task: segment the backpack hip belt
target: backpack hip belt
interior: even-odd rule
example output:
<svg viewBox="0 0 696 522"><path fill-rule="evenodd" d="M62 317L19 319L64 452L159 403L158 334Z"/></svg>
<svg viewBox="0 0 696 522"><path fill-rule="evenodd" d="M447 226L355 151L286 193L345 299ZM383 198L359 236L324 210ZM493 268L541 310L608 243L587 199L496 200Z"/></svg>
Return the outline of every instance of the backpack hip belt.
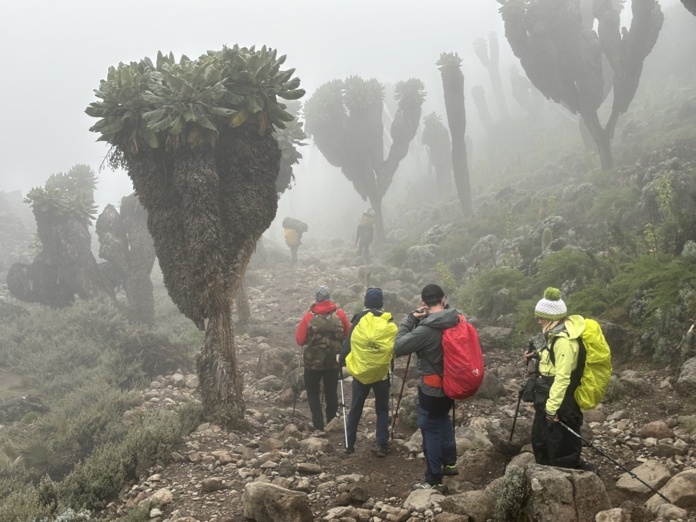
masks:
<svg viewBox="0 0 696 522"><path fill-rule="evenodd" d="M422 377L423 383L430 387L437 388L443 388L443 380L441 375L435 374L430 375L423 375Z"/></svg>

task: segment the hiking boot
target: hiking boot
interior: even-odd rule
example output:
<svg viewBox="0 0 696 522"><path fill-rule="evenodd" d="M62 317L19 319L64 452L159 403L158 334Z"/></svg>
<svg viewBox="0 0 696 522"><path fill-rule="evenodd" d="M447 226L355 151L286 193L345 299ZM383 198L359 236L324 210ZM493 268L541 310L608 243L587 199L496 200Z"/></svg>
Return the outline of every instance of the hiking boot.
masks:
<svg viewBox="0 0 696 522"><path fill-rule="evenodd" d="M443 476L454 476L459 475L459 472L457 468L456 464L452 465L447 465L443 466L443 468L442 472Z"/></svg>
<svg viewBox="0 0 696 522"><path fill-rule="evenodd" d="M348 455L354 454L355 450L353 446L349 446L345 448L345 452L347 456Z"/></svg>
<svg viewBox="0 0 696 522"><path fill-rule="evenodd" d="M431 484L426 481L421 482L417 483L412 486L412 490L431 489L440 493L445 493L445 486L442 484Z"/></svg>
<svg viewBox="0 0 696 522"><path fill-rule="evenodd" d="M383 445L378 445L376 449L376 455L378 458L382 458L386 457L387 453L387 446Z"/></svg>

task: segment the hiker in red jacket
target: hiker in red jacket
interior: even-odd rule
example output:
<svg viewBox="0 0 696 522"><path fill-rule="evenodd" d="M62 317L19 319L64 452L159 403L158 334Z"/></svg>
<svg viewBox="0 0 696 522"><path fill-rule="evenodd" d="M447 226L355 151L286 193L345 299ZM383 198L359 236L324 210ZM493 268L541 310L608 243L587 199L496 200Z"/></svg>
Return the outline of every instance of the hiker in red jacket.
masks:
<svg viewBox="0 0 696 522"><path fill-rule="evenodd" d="M316 430L323 430L325 424L320 399L320 390L322 379L324 386L324 397L326 405L326 423L330 422L337 415L338 407L337 387L339 374L338 356L343 342L350 329L350 323L345 313L331 301L329 290L326 286L321 286L316 293L316 302L311 305L309 310L303 317L298 326L296 333L296 343L302 347L302 357L304 364L304 378L313 425Z"/></svg>

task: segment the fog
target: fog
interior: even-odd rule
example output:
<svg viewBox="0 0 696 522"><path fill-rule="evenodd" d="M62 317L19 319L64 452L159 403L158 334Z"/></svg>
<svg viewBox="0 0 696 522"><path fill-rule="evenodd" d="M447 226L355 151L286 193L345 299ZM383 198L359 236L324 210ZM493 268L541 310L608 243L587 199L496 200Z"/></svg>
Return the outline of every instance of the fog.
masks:
<svg viewBox="0 0 696 522"><path fill-rule="evenodd" d="M123 0L113 3L92 0L36 1L4 2L0 39L4 81L0 83L3 122L0 138L0 191L26 191L43 184L52 173L68 171L75 164L89 164L100 177L95 201L102 207L133 191L126 173L112 171L104 163L108 146L95 142L96 136L87 129L96 122L83 111L95 99L93 92L111 65L155 56L158 50L193 57L225 45L267 45L288 56L287 65L295 68L309 99L316 87L331 79L357 75L390 84L413 77L422 79L428 92L422 115L435 111L444 116L440 78L435 64L441 52L457 52L463 60L467 97L473 84L488 83L486 71L472 52L472 41L497 31L501 52L500 70L503 75L516 62L504 37L496 0L441 0L429 3L414 0L348 1L307 0L238 2L162 0ZM339 223L349 217L348 209L366 208L337 168L330 167L317 150L307 146L300 149L305 158L296 169L296 185L281 198L278 219L290 213L310 223L310 238L313 224L333 223L316 214L339 213ZM397 195L408 189L398 171L392 191ZM476 134L478 123L474 111L469 107L469 133ZM352 223L335 235L347 238L353 231Z"/></svg>

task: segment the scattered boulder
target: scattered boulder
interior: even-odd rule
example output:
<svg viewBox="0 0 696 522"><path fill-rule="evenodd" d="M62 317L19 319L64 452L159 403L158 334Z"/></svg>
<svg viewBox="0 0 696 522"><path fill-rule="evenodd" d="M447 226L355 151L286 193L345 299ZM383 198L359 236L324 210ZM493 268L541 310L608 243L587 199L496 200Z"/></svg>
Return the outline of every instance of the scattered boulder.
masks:
<svg viewBox="0 0 696 522"><path fill-rule="evenodd" d="M686 509L692 509L696 508L696 469L689 469L677 474L668 481L659 491L663 495L670 500L673 505ZM669 503L658 494L654 494L645 504L648 509L655 513L660 505Z"/></svg>
<svg viewBox="0 0 696 522"><path fill-rule="evenodd" d="M246 485L242 496L243 512L244 517L260 522L311 522L315 519L309 505L308 498L305 493L291 490L267 483L259 482L253 482Z"/></svg>
<svg viewBox="0 0 696 522"><path fill-rule="evenodd" d="M682 395L686 397L693 397L696 392L696 356L687 360L682 366L680 374L675 385L676 390Z"/></svg>
<svg viewBox="0 0 696 522"><path fill-rule="evenodd" d="M667 468L661 463L654 461L648 461L631 470L634 475L653 488L658 489L664 485L672 475ZM647 486L634 478L629 473L625 473L619 477L616 487L622 490L641 494L651 491Z"/></svg>

